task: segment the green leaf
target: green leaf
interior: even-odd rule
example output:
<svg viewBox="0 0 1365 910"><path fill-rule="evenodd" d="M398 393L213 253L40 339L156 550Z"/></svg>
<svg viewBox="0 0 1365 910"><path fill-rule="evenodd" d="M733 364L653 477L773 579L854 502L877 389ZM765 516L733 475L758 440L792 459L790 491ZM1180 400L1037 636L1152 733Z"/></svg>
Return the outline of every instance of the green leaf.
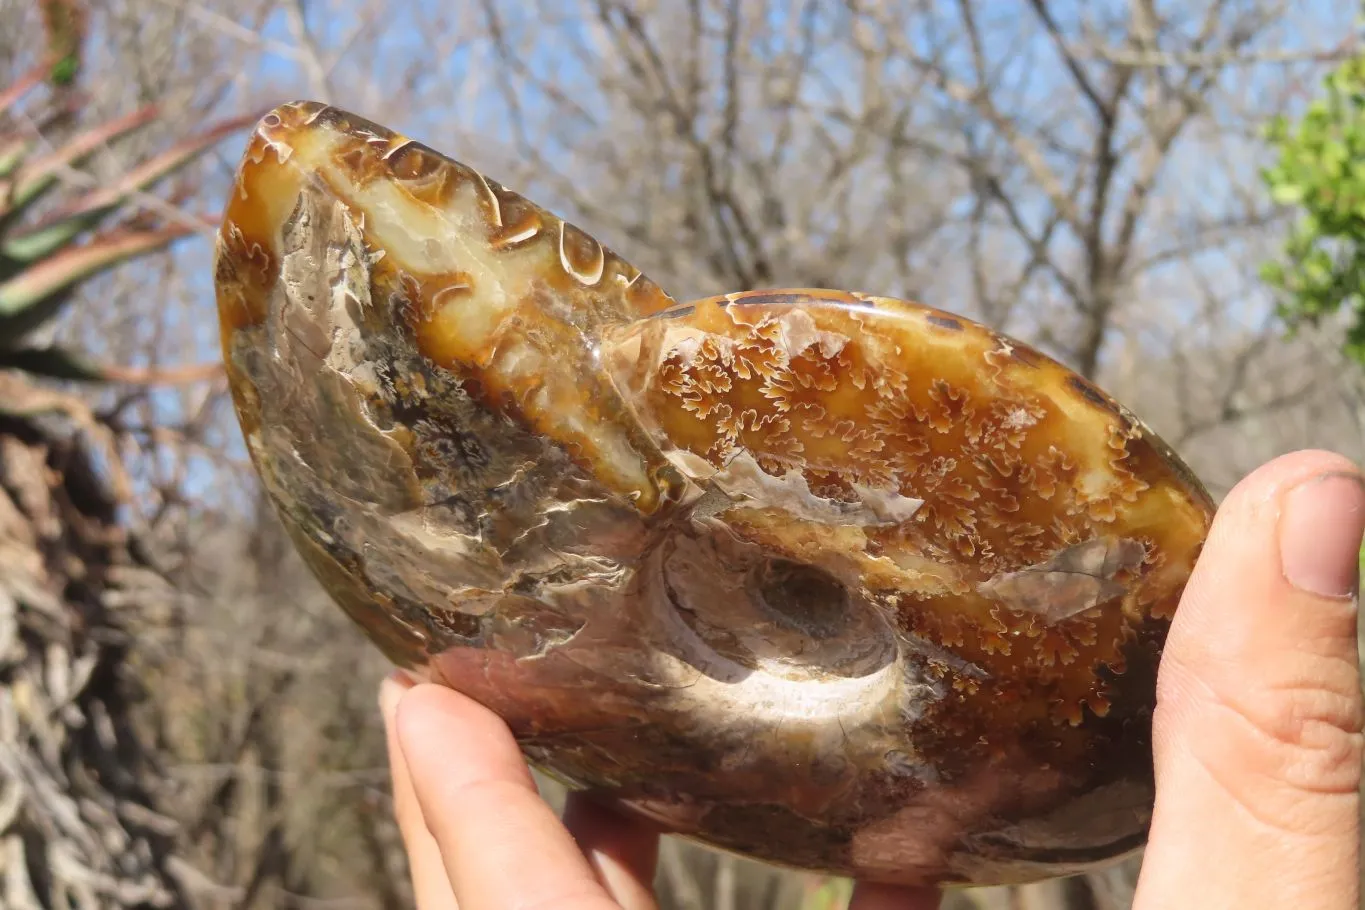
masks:
<svg viewBox="0 0 1365 910"><path fill-rule="evenodd" d="M56 85L65 87L73 84L80 67L80 59L74 55L69 55L53 63L50 75L51 81Z"/></svg>
<svg viewBox="0 0 1365 910"><path fill-rule="evenodd" d="M1292 205L1301 202L1304 195L1302 187L1294 184L1283 183L1274 187L1271 192L1271 197L1277 204L1286 205Z"/></svg>

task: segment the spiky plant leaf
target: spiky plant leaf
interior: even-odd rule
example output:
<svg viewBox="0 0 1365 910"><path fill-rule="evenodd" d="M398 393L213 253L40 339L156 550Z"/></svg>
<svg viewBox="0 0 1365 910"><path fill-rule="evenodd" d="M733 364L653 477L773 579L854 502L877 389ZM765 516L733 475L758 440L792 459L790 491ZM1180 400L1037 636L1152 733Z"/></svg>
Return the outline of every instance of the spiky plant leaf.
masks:
<svg viewBox="0 0 1365 910"><path fill-rule="evenodd" d="M7 267L34 262L50 254L95 225L129 201L134 194L146 191L173 174L230 134L249 126L257 118L253 115L225 120L204 131L184 139L132 169L113 184L91 191L62 207L27 230L14 232L0 241L0 279L5 278ZM0 224L5 214L0 207Z"/></svg>
<svg viewBox="0 0 1365 910"><path fill-rule="evenodd" d="M16 137L0 139L0 202L2 202L8 193L8 187L13 183L10 179L31 152L33 145L33 141Z"/></svg>
<svg viewBox="0 0 1365 910"><path fill-rule="evenodd" d="M0 284L0 346L14 347L22 336L53 318L69 299L69 292L78 284L106 270L161 249L192 231L189 225L174 225L162 229L141 231L120 229L103 234L80 246L67 248Z"/></svg>
<svg viewBox="0 0 1365 910"><path fill-rule="evenodd" d="M0 369L18 370L33 376L62 380L87 381L106 381L110 376L103 367L81 354L57 346L7 349L0 345Z"/></svg>
<svg viewBox="0 0 1365 910"><path fill-rule="evenodd" d="M27 162L15 175L7 198L0 200L0 227L19 216L57 186L64 172L81 163L94 153L156 121L160 113L155 105L147 105L129 114L85 131L54 152L35 161Z"/></svg>

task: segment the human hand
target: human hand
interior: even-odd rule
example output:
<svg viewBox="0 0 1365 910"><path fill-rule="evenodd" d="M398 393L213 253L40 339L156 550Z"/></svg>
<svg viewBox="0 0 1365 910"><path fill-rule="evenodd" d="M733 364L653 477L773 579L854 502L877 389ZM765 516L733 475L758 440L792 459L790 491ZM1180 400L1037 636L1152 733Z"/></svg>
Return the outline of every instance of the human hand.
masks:
<svg viewBox="0 0 1365 910"><path fill-rule="evenodd" d="M1365 523L1365 485L1351 462L1327 452L1301 452L1274 460L1244 479L1225 499L1172 626L1161 666L1154 729L1157 801L1135 902L1136 910L1178 907L1281 907L1352 910L1359 906L1362 701L1356 638L1359 547ZM389 678L382 689L398 820L409 853L419 910L593 909L654 907L651 890L659 835L650 828L570 795L562 822L540 797L510 731L492 712L451 690ZM937 890L859 886L849 910L930 910L940 903Z"/></svg>

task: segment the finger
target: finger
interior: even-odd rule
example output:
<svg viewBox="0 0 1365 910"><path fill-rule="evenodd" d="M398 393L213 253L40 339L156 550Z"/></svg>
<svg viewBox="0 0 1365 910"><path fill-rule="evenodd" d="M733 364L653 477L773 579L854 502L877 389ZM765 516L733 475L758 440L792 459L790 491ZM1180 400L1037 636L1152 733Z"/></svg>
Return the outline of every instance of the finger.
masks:
<svg viewBox="0 0 1365 910"><path fill-rule="evenodd" d="M1357 908L1362 702L1356 642L1359 545L1365 520L1365 490L1355 467L1339 455L1303 451L1271 462L1238 485L1222 505L1173 623L1160 670L1153 732L1158 796L1135 906L1148 910L1176 906Z"/></svg>
<svg viewBox="0 0 1365 910"><path fill-rule="evenodd" d="M439 685L418 685L403 696L396 710L396 729L425 824L436 840L461 910L502 910L509 907L603 910L616 906L554 811L540 798L528 768L508 728L496 715L467 697Z"/></svg>
<svg viewBox="0 0 1365 910"><path fill-rule="evenodd" d="M928 888L915 888L861 883L856 886L847 910L937 910L941 904L942 894L938 889Z"/></svg>
<svg viewBox="0 0 1365 910"><path fill-rule="evenodd" d="M447 876L437 843L426 827L406 763L399 745L394 722L397 706L401 698L414 684L405 674L393 673L383 681L380 688L380 707L386 730L387 749L391 773L395 815L409 860L409 867L417 910L459 910Z"/></svg>
<svg viewBox="0 0 1365 910"><path fill-rule="evenodd" d="M659 837L657 830L643 822L610 810L577 793L568 796L562 821L596 873L599 880L615 900L628 910L648 910L656 905L653 888L658 853Z"/></svg>

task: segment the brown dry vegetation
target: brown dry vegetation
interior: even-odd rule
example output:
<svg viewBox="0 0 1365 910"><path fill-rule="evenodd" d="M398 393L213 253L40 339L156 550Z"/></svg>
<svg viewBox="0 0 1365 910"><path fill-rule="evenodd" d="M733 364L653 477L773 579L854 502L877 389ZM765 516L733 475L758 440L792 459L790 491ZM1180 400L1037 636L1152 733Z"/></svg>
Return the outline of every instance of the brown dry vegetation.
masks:
<svg viewBox="0 0 1365 910"><path fill-rule="evenodd" d="M83 85L95 113L117 113L154 98L173 113L144 139L164 142L203 121L302 96L330 102L378 120L462 159L584 226L680 297L770 285L839 287L915 299L981 319L1044 348L1096 379L1166 435L1219 496L1247 471L1273 455L1311 444L1365 457L1365 384L1337 354L1330 328L1286 340L1255 273L1283 230L1256 173L1269 157L1258 132L1270 116L1299 109L1330 62L1356 49L1349 4L1240 0L1172 4L873 0L544 0L393 4L370 0L110 0L92 5L92 46ZM169 905L217 910L411 907L404 862L390 810L374 692L385 665L302 571L256 489L218 380L151 385L123 383L82 390L127 467L132 495L119 516L105 494L86 504L148 563L107 588L137 584L121 621L130 633L122 678L153 767L128 792L165 816L134 813L164 862L143 864L165 880ZM56 332L110 362L157 369L212 361L217 355L206 236L89 285ZM660 895L668 908L837 907L847 889L669 842L660 867ZM68 487L92 472L79 465L55 481L37 468L65 450L0 423L0 544L45 520L74 528ZM1137 861L1080 880L951 896L952 908L1126 908ZM173 204L210 214L219 208L240 146L230 141L194 167ZM28 65L37 16L24 0L0 0L0 85ZM137 148L100 156L88 173L110 180ZM129 560L88 553L89 541L72 532L61 546L102 564ZM58 585L71 564L47 561L43 585ZM0 596L18 575L10 561L0 563Z"/></svg>

